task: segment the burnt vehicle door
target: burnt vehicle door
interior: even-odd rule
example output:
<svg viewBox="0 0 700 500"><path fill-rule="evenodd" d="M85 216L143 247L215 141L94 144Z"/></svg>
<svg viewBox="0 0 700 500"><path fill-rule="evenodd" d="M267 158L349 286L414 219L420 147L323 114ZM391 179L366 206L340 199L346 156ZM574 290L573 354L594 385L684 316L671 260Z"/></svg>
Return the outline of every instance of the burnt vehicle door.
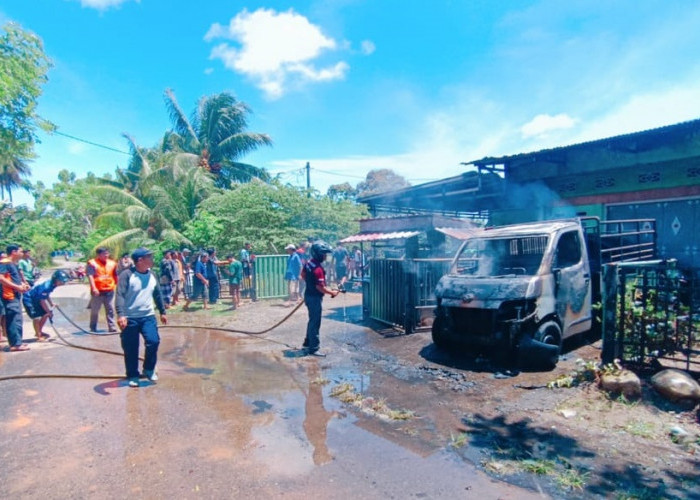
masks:
<svg viewBox="0 0 700 500"><path fill-rule="evenodd" d="M579 231L568 231L561 234L558 241L552 267L552 273L554 278L556 309L562 329L562 337L566 338L590 329L592 325L591 300L591 278L590 267L581 235Z"/></svg>

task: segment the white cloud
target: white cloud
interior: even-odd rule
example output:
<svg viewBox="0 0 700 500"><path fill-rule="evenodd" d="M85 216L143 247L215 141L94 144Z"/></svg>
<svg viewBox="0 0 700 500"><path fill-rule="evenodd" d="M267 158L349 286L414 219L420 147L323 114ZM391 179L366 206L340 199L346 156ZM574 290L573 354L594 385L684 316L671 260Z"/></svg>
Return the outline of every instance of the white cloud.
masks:
<svg viewBox="0 0 700 500"><path fill-rule="evenodd" d="M117 7L124 3L132 0L80 0L81 6L89 8L94 8L100 10L104 10L108 9L112 7ZM141 0L133 0L138 3Z"/></svg>
<svg viewBox="0 0 700 500"><path fill-rule="evenodd" d="M565 114L552 115L544 114L540 114L521 127L521 133L524 138L537 137L545 137L552 132L572 128L577 121Z"/></svg>
<svg viewBox="0 0 700 500"><path fill-rule="evenodd" d="M371 41L369 40L365 40L361 42L361 50L363 54L368 55L369 55L375 52L376 48L375 44Z"/></svg>
<svg viewBox="0 0 700 500"><path fill-rule="evenodd" d="M349 68L347 62L341 61L320 68L313 62L324 53L338 49L338 44L335 40L324 35L319 27L309 22L307 18L291 10L279 13L271 9L259 9L251 13L244 9L232 19L226 27L216 23L211 26L204 39L208 41L220 38L236 41L237 46L231 46L226 41L212 48L210 59L220 59L228 69L249 76L270 98L277 98L283 95L290 85L297 85L312 82L330 81L344 78Z"/></svg>

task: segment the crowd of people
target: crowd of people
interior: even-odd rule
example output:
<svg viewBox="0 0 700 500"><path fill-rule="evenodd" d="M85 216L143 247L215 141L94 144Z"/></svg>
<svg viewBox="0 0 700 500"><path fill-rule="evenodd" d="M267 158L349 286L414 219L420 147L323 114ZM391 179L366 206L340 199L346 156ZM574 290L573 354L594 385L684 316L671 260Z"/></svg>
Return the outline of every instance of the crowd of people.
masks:
<svg viewBox="0 0 700 500"><path fill-rule="evenodd" d="M138 387L140 377L157 380L155 369L159 340L155 309L160 313L160 322L166 324L166 311L183 301L183 311L189 311L193 301L201 301L203 310L220 301L222 281L227 281L232 309L240 307L244 298L254 300L255 255L251 243L247 241L237 255L230 253L223 261L218 259L216 249L209 248L193 253L188 248L166 250L154 273L153 251L141 247L131 253L123 253L118 260L112 259L109 248L99 247L83 269L90 288L89 311L89 329L97 334L100 313L103 309L108 333L120 333L125 362L126 375L129 386ZM287 305L296 305L303 298L308 309L309 319L303 348L308 355L318 352L322 299L324 295L336 296L348 281L361 276L364 259L357 246L348 251L340 242L334 249L322 241L302 241L297 245L290 243L285 248L288 258L284 279L287 283ZM51 336L42 329L53 315L54 304L50 296L56 288L75 278L75 274L59 269L47 280L39 283L40 272L28 249L23 250L19 245L8 245L4 252L0 252L0 340L6 335L9 352L30 350L23 340L22 321L22 306L32 322L37 342L47 340ZM144 338L146 353L142 372L138 371L139 337ZM330 289L331 282L338 286Z"/></svg>

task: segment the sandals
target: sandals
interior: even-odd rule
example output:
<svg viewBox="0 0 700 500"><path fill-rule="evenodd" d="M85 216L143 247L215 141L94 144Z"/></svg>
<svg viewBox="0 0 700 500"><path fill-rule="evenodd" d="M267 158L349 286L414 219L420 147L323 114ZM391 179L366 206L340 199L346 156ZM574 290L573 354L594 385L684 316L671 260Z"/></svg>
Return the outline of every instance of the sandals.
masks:
<svg viewBox="0 0 700 500"><path fill-rule="evenodd" d="M27 351L31 349L27 346L23 344L18 345L20 346L13 346L9 347L9 351L12 352L14 352Z"/></svg>
<svg viewBox="0 0 700 500"><path fill-rule="evenodd" d="M37 341L41 342L49 340L51 337L50 335L44 332L41 332L41 334L37 336L36 337Z"/></svg>

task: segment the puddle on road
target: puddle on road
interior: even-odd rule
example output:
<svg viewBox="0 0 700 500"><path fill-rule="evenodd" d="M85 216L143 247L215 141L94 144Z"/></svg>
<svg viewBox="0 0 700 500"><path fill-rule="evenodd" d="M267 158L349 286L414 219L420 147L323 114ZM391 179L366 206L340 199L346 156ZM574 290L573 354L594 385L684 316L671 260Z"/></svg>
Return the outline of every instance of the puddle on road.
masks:
<svg viewBox="0 0 700 500"><path fill-rule="evenodd" d="M356 369L331 366L321 357L285 358L282 350L271 350L261 346L260 340L219 331L199 328L180 328L161 331L162 342L159 351L162 389L170 389L195 406L194 414L187 417L196 423L197 413L211 415L225 426L232 426L230 444L239 450L252 449L256 458L263 461L282 476L293 476L310 468L330 462L340 446L329 446L329 442L340 442L357 433L348 428L363 429L364 445L372 447L371 440L378 438L391 442L424 458L438 449L423 439L415 439L420 432L414 429L425 424L387 421L346 404L330 396L332 389L342 384L350 384L359 395L370 395L372 373L359 373ZM84 300L61 299L60 305L73 321L82 326L89 320ZM76 330L65 323L60 325L72 333ZM100 321L104 322L104 313L100 314ZM396 383L411 384L397 379ZM304 457L292 460L288 457Z"/></svg>

